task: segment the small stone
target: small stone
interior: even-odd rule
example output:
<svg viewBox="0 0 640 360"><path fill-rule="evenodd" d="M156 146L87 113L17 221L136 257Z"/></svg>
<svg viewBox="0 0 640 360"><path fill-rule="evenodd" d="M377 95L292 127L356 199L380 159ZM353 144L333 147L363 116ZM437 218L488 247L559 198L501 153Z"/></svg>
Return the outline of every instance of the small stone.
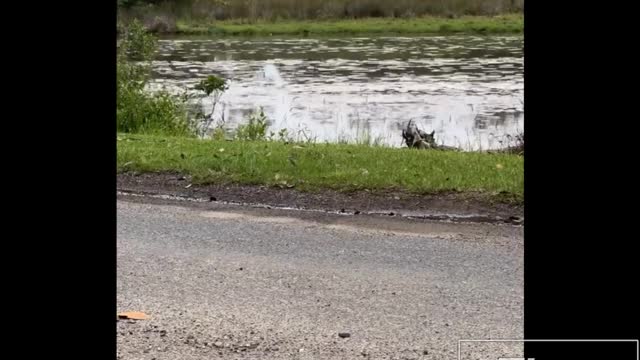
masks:
<svg viewBox="0 0 640 360"><path fill-rule="evenodd" d="M337 335L341 338L347 338L351 336L351 334L347 332L342 332Z"/></svg>
<svg viewBox="0 0 640 360"><path fill-rule="evenodd" d="M209 199L210 202L218 201L216 200L218 199L214 196L210 196Z"/></svg>

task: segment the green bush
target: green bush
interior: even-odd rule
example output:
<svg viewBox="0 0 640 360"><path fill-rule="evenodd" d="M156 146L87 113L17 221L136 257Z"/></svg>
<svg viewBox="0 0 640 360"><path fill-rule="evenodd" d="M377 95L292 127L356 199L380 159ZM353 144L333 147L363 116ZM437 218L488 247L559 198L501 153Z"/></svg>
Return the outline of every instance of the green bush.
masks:
<svg viewBox="0 0 640 360"><path fill-rule="evenodd" d="M252 113L249 117L247 124L238 126L235 135L236 139L243 141L247 141L266 140L266 133L268 126L268 120L262 108L261 109Z"/></svg>
<svg viewBox="0 0 640 360"><path fill-rule="evenodd" d="M227 81L214 75L210 75L205 79L200 81L195 87L195 89L201 91L205 96L203 97L211 97L212 103L212 108L209 114L205 114L202 107L202 102L203 98L200 98L200 106L196 114L196 120L198 124L198 134L201 136L205 136L209 130L214 120L214 115L216 107L219 102L220 98L228 88ZM214 129L212 136L218 139L224 137L223 127L225 122L224 117L224 109L223 111L223 117Z"/></svg>
<svg viewBox="0 0 640 360"><path fill-rule="evenodd" d="M153 58L157 45L156 39L144 29L143 25L138 21L134 20L126 26L119 24L118 32L120 36L118 41L117 58L117 132L144 133L190 136L195 134L194 128L188 119L186 108L186 98L182 98L172 95L165 91L153 92L146 91L144 87L148 84L150 69L150 62Z"/></svg>

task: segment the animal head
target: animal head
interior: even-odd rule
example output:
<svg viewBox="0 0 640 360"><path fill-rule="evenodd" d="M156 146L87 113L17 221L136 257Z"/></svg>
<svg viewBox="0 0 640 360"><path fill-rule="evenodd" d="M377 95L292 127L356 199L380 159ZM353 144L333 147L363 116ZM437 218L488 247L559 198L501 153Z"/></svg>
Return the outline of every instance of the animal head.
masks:
<svg viewBox="0 0 640 360"><path fill-rule="evenodd" d="M423 140L432 145L435 144L435 131L434 129L431 133L427 133L423 131L420 131L420 135Z"/></svg>

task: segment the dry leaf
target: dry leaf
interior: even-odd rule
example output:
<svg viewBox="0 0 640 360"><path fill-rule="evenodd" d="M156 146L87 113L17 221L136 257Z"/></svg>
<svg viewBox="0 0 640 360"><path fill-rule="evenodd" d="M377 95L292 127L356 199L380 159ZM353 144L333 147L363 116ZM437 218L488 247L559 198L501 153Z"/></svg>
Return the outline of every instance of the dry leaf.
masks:
<svg viewBox="0 0 640 360"><path fill-rule="evenodd" d="M134 312L125 312L117 314L118 318L122 319L143 320L144 320L149 318L149 316L142 312L138 312L132 311Z"/></svg>

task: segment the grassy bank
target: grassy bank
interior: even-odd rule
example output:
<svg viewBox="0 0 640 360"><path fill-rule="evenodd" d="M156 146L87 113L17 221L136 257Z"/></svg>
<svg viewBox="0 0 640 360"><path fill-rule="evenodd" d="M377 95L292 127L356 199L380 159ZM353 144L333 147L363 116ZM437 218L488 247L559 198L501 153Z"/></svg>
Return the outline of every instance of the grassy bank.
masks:
<svg viewBox="0 0 640 360"><path fill-rule="evenodd" d="M374 18L339 20L314 21L290 20L277 22L257 21L250 23L239 21L217 21L212 23L191 21L177 21L175 33L186 34L252 35L260 35L351 34L381 33L398 34L440 34L463 33L521 33L523 29L523 15L504 15L493 17L464 17L453 19L430 17L408 19L390 18Z"/></svg>
<svg viewBox="0 0 640 360"><path fill-rule="evenodd" d="M377 190L398 189L418 193L433 193L455 191L465 193L479 193L496 200L521 202L523 198L523 157L511 155L451 152L333 144L288 144L281 142L212 141L178 137L165 137L146 135L118 134L117 172L176 172L191 175L196 183L216 183L223 182L291 187L302 190L310 190L326 188L345 191L363 189Z"/></svg>

